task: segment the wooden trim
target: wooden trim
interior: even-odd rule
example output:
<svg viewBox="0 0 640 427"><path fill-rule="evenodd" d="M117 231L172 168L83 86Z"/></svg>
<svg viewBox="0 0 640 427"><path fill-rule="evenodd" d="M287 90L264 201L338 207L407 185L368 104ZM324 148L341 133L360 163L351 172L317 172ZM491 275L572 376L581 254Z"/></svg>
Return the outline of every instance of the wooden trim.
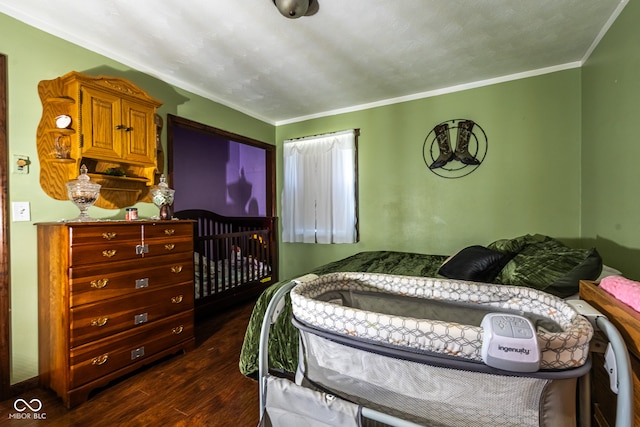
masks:
<svg viewBox="0 0 640 427"><path fill-rule="evenodd" d="M10 397L11 349L10 292L10 272L8 214L8 180L7 167L8 163L7 124L7 61L6 56L0 54L0 164L5 166L0 168L0 401Z"/></svg>
<svg viewBox="0 0 640 427"><path fill-rule="evenodd" d="M360 242L360 219L359 206L360 202L359 193L359 171L358 146L358 142L360 134L360 128L355 128L355 149L354 170L355 178L354 182L355 188L355 212L356 226L355 224L356 232L356 239L354 243Z"/></svg>
<svg viewBox="0 0 640 427"><path fill-rule="evenodd" d="M5 398L15 397L35 389L39 387L39 377L37 376L11 385L10 388L9 395Z"/></svg>

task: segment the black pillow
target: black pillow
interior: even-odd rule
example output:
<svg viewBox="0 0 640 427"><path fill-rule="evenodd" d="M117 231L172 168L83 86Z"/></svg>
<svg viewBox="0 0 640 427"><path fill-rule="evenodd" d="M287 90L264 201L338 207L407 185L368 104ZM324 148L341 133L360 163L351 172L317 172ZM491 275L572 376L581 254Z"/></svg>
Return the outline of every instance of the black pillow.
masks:
<svg viewBox="0 0 640 427"><path fill-rule="evenodd" d="M478 245L474 245L461 250L443 263L438 272L442 276L452 279L491 283L513 256L513 254L497 251Z"/></svg>

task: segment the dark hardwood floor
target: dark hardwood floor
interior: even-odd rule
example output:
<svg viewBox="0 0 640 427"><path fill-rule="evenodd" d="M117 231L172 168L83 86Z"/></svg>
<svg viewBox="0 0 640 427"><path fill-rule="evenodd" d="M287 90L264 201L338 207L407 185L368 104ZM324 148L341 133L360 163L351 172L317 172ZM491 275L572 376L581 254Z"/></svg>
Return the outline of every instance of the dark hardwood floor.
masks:
<svg viewBox="0 0 640 427"><path fill-rule="evenodd" d="M52 391L39 389L31 390L0 403L0 426L109 426L256 426L259 420L258 385L257 381L244 377L239 371L238 364L240 351L253 302L249 302L198 322L196 326L196 349L186 354L179 354L158 362L93 393L88 401L70 410L66 409ZM42 408L38 413L41 419L34 420L34 413L28 410L24 411L21 419L14 405L17 399L31 400L38 399L42 402Z"/></svg>

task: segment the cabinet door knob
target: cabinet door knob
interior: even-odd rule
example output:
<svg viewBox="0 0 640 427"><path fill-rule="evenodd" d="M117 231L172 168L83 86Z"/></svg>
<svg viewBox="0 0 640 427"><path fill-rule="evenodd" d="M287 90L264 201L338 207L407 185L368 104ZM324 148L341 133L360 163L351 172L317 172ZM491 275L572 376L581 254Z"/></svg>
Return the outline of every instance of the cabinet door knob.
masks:
<svg viewBox="0 0 640 427"><path fill-rule="evenodd" d="M92 365L96 365L97 366L102 365L107 362L107 361L109 358L109 354L107 353L92 359Z"/></svg>
<svg viewBox="0 0 640 427"><path fill-rule="evenodd" d="M172 331L173 334L178 335L182 333L184 329L184 328L181 324L180 326L173 328Z"/></svg>
<svg viewBox="0 0 640 427"><path fill-rule="evenodd" d="M102 237L107 240L111 240L117 236L117 233L113 232L104 232L103 234L102 232Z"/></svg>
<svg viewBox="0 0 640 427"><path fill-rule="evenodd" d="M173 229L165 229L164 231L165 235L169 235L170 236L175 234L175 230Z"/></svg>
<svg viewBox="0 0 640 427"><path fill-rule="evenodd" d="M179 295L171 298L171 302L175 304L178 304L182 302L183 300L183 295Z"/></svg>
<svg viewBox="0 0 640 427"><path fill-rule="evenodd" d="M108 320L108 317L100 317L91 320L91 326L101 327L107 324Z"/></svg>
<svg viewBox="0 0 640 427"><path fill-rule="evenodd" d="M125 129L125 126L121 124L117 125L115 127L116 130L121 130Z"/></svg>
<svg viewBox="0 0 640 427"><path fill-rule="evenodd" d="M174 249L175 248L175 244L171 244L173 243L169 244L165 244L164 246L166 250L170 251Z"/></svg>
<svg viewBox="0 0 640 427"><path fill-rule="evenodd" d="M105 287L106 287L109 282L109 279L105 279L107 278L103 279L100 279L94 280L90 282L92 288L101 289Z"/></svg>
<svg viewBox="0 0 640 427"><path fill-rule="evenodd" d="M183 265L178 265L176 266L172 266L171 268L171 272L176 274L181 272L183 267L181 266Z"/></svg>
<svg viewBox="0 0 640 427"><path fill-rule="evenodd" d="M110 250L105 250L102 252L103 256L108 257L106 258L110 258L112 257L116 254L117 250L113 249L108 249Z"/></svg>

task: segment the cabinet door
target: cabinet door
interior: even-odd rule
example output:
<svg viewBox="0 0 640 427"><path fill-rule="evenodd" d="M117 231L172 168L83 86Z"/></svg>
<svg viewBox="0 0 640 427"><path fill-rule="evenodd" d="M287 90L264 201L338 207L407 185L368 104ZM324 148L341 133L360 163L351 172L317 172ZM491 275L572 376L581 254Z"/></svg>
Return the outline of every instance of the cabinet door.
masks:
<svg viewBox="0 0 640 427"><path fill-rule="evenodd" d="M124 157L127 162L146 164L155 164L156 146L154 107L142 104L133 102L126 100L122 100L122 111L124 122L126 126L125 130L123 134L124 139L123 143Z"/></svg>
<svg viewBox="0 0 640 427"><path fill-rule="evenodd" d="M122 144L121 139L124 132L122 120L121 99L117 96L85 85L82 89L81 121L83 146L82 151L83 156L102 159L110 159L118 161L122 160Z"/></svg>

